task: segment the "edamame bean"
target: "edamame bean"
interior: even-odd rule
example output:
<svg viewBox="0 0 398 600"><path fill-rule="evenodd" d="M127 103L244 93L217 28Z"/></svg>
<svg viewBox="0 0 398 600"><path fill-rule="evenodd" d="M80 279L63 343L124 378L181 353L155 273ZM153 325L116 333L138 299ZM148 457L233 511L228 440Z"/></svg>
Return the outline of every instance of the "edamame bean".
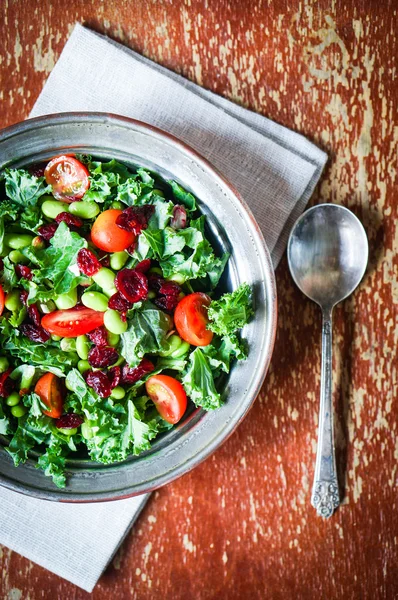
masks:
<svg viewBox="0 0 398 600"><path fill-rule="evenodd" d="M172 358L179 358L185 355L190 349L190 345L187 341L183 341L177 349L170 353L169 357Z"/></svg>
<svg viewBox="0 0 398 600"><path fill-rule="evenodd" d="M110 265L113 270L119 270L123 268L123 267L126 263L129 257L128 253L124 251L119 251L121 252L116 252L110 255Z"/></svg>
<svg viewBox="0 0 398 600"><path fill-rule="evenodd" d="M117 289L114 287L111 288L102 290L104 291L102 292L109 298L115 294L116 292L117 294Z"/></svg>
<svg viewBox="0 0 398 600"><path fill-rule="evenodd" d="M56 310L56 306L54 301L50 300L49 300L45 302L39 302L39 310L44 314L48 314Z"/></svg>
<svg viewBox="0 0 398 600"><path fill-rule="evenodd" d="M6 400L6 404L11 407L18 405L20 402L21 398L18 393L19 392L12 392L8 397Z"/></svg>
<svg viewBox="0 0 398 600"><path fill-rule="evenodd" d="M9 367L9 362L7 358L5 357L0 357L0 373L4 373Z"/></svg>
<svg viewBox="0 0 398 600"><path fill-rule="evenodd" d="M163 274L162 270L158 267L152 267L149 271L150 274L157 274L161 276L163 276Z"/></svg>
<svg viewBox="0 0 398 600"><path fill-rule="evenodd" d="M76 339L74 338L62 338L60 342L60 347L62 351L67 352L72 352L76 351Z"/></svg>
<svg viewBox="0 0 398 600"><path fill-rule="evenodd" d="M51 219L55 219L60 213L65 212L69 212L69 208L68 204L51 199L52 200L46 200L42 203L41 208L42 213L47 217Z"/></svg>
<svg viewBox="0 0 398 600"><path fill-rule="evenodd" d="M92 276L93 281L100 287L105 291L114 288L114 280L116 275L110 268L102 267L96 274Z"/></svg>
<svg viewBox="0 0 398 600"><path fill-rule="evenodd" d="M118 400L123 399L126 393L123 387L119 386L117 386L112 390L111 394L111 398Z"/></svg>
<svg viewBox="0 0 398 600"><path fill-rule="evenodd" d="M167 341L168 345L166 349L158 353L162 356L168 356L170 355L181 346L182 342L182 339L177 335L173 335L169 337Z"/></svg>
<svg viewBox="0 0 398 600"><path fill-rule="evenodd" d="M62 336L59 336L55 334L52 334L51 337L52 340L56 341L60 341L62 338Z"/></svg>
<svg viewBox="0 0 398 600"><path fill-rule="evenodd" d="M153 189L153 193L162 197L165 198L165 195L163 191L159 189Z"/></svg>
<svg viewBox="0 0 398 600"><path fill-rule="evenodd" d="M69 382L67 378L65 380L65 387L70 391L74 391L73 385Z"/></svg>
<svg viewBox="0 0 398 600"><path fill-rule="evenodd" d="M5 305L6 309L11 311L14 312L21 308L22 304L22 302L20 298L20 290L16 289L14 289L6 295L5 301Z"/></svg>
<svg viewBox="0 0 398 600"><path fill-rule="evenodd" d="M85 421L81 426L81 433L83 437L87 440L91 439L93 437L93 433L91 427Z"/></svg>
<svg viewBox="0 0 398 600"><path fill-rule="evenodd" d="M54 301L58 309L63 310L72 308L76 305L77 301L77 289L75 288L68 292L57 296Z"/></svg>
<svg viewBox="0 0 398 600"><path fill-rule="evenodd" d="M75 435L77 432L77 428L57 428L59 432L65 435L70 436Z"/></svg>
<svg viewBox="0 0 398 600"><path fill-rule="evenodd" d="M111 208L116 209L124 209L125 207L125 206L122 202L118 201L113 201L110 206Z"/></svg>
<svg viewBox="0 0 398 600"><path fill-rule="evenodd" d="M30 261L18 250L12 250L8 255L11 262L15 264L26 264Z"/></svg>
<svg viewBox="0 0 398 600"><path fill-rule="evenodd" d="M72 202L69 206L70 213L83 219L91 219L95 217L100 213L100 209L97 203L93 201L79 201L77 202Z"/></svg>
<svg viewBox="0 0 398 600"><path fill-rule="evenodd" d="M127 328L127 322L122 321L121 317L118 311L112 309L108 309L104 314L104 324L107 330L108 330L112 333L119 334L126 332Z"/></svg>
<svg viewBox="0 0 398 600"><path fill-rule="evenodd" d="M81 335L76 338L76 350L78 355L83 361L87 360L90 348L90 344L88 339L86 335Z"/></svg>
<svg viewBox="0 0 398 600"><path fill-rule="evenodd" d="M81 374L82 374L91 368L90 365L87 360L79 360L77 366L78 369Z"/></svg>
<svg viewBox="0 0 398 600"><path fill-rule="evenodd" d="M150 298L150 300L155 298L156 297L156 293L152 290L149 290L147 296L149 300Z"/></svg>
<svg viewBox="0 0 398 600"><path fill-rule="evenodd" d="M118 344L120 340L120 335L108 331L107 334L108 341L108 345L112 347L116 347Z"/></svg>
<svg viewBox="0 0 398 600"><path fill-rule="evenodd" d="M37 236L33 238L32 242L32 246L37 249L42 249L45 247L45 243L43 239L39 236Z"/></svg>
<svg viewBox="0 0 398 600"><path fill-rule="evenodd" d="M81 302L87 307L93 310L104 312L108 309L108 298L103 294L99 292L89 292L85 292L81 297Z"/></svg>
<svg viewBox="0 0 398 600"><path fill-rule="evenodd" d="M32 239L33 241L33 236L28 234L11 233L4 236L4 244L9 247L15 250L18 250L31 245Z"/></svg>
<svg viewBox="0 0 398 600"><path fill-rule="evenodd" d="M180 285L184 283L186 278L182 275L178 273L174 274L173 275L173 276L168 278L169 281L172 281Z"/></svg>
<svg viewBox="0 0 398 600"><path fill-rule="evenodd" d="M20 418L26 414L27 410L27 408L21 405L16 405L11 408L11 413L14 417L19 418Z"/></svg>

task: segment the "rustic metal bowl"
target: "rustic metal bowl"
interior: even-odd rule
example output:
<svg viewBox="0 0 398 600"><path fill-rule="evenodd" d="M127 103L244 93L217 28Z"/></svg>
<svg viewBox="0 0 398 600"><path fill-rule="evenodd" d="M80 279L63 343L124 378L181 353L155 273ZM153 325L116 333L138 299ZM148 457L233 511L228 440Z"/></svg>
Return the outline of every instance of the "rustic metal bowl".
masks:
<svg viewBox="0 0 398 600"><path fill-rule="evenodd" d="M199 199L200 208L207 217L210 237L219 249L227 249L232 253L222 285L230 291L245 281L254 287L255 317L243 330L249 346L248 360L233 365L222 392L226 401L223 407L213 412L193 411L182 423L153 443L152 449L137 457L132 457L122 463L106 466L86 460L69 460L67 470L67 487L59 490L35 465L34 452L25 464L15 468L10 457L3 447L8 442L4 437L0 443L0 484L10 489L44 499L59 501L84 502L119 499L150 491L170 482L195 467L213 452L234 430L245 416L259 392L268 368L273 348L277 317L275 281L270 256L259 228L248 207L233 187L204 159L191 148L165 132L141 122L109 114L93 113L64 113L29 120L0 131L0 168L28 166L59 154L70 152L89 153L102 158L114 158L131 165L141 165L155 171L167 179L176 179Z"/></svg>

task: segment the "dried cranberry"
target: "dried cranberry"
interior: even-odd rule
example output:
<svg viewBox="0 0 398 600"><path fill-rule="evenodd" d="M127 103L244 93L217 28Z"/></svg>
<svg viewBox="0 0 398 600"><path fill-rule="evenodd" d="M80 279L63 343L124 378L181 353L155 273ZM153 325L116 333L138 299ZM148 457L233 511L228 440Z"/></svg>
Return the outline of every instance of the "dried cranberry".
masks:
<svg viewBox="0 0 398 600"><path fill-rule="evenodd" d="M103 326L101 326L86 334L90 341L97 346L107 346L108 344L108 336L106 328Z"/></svg>
<svg viewBox="0 0 398 600"><path fill-rule="evenodd" d="M67 212L61 212L56 216L55 220L58 224L62 222L64 222L69 226L79 228L83 225L83 221L79 218Z"/></svg>
<svg viewBox="0 0 398 600"><path fill-rule="evenodd" d="M0 258L0 270L3 270L4 268L4 263L2 258Z"/></svg>
<svg viewBox="0 0 398 600"><path fill-rule="evenodd" d="M42 163L38 163L33 165L29 168L29 170L30 174L37 177L43 177L45 172L46 164Z"/></svg>
<svg viewBox="0 0 398 600"><path fill-rule="evenodd" d="M30 319L34 325L39 326L41 321L40 314L38 308L36 304L32 304L27 306L27 309L28 315Z"/></svg>
<svg viewBox="0 0 398 600"><path fill-rule="evenodd" d="M127 300L122 296L120 292L117 292L111 296L108 302L108 308L115 310L117 310L123 313L124 313L132 307L132 303Z"/></svg>
<svg viewBox="0 0 398 600"><path fill-rule="evenodd" d="M0 396L3 397L8 397L11 393L13 390L16 384L16 382L12 379L9 376L13 369L11 368L10 368L0 375Z"/></svg>
<svg viewBox="0 0 398 600"><path fill-rule="evenodd" d="M56 231L58 227L58 223L50 223L39 227L38 232L41 237L45 240L48 241L54 236Z"/></svg>
<svg viewBox="0 0 398 600"><path fill-rule="evenodd" d="M183 206L179 205L175 205L173 209L173 213L172 218L169 225L175 229L181 229L186 227L187 223L187 214L186 210Z"/></svg>
<svg viewBox="0 0 398 600"><path fill-rule="evenodd" d="M50 338L50 334L45 331L40 325L24 324L20 326L21 332L32 341L40 343L46 343Z"/></svg>
<svg viewBox="0 0 398 600"><path fill-rule="evenodd" d="M125 298L130 302L134 303L146 298L148 293L148 281L146 276L142 272L131 269L123 269L117 273L115 280L115 287L122 295Z"/></svg>
<svg viewBox="0 0 398 600"><path fill-rule="evenodd" d="M102 266L98 259L92 251L88 249L80 249L77 255L77 264L80 271L87 276L91 276L96 274L100 270Z"/></svg>
<svg viewBox="0 0 398 600"><path fill-rule="evenodd" d="M153 371L155 368L152 362L145 358L144 358L137 367L132 368L125 364L122 371L122 382L126 384L134 384L147 374Z"/></svg>
<svg viewBox="0 0 398 600"><path fill-rule="evenodd" d="M110 366L117 362L119 355L116 349L111 347L101 346L95 346L91 348L88 354L88 361L91 366L97 368L101 368Z"/></svg>
<svg viewBox="0 0 398 600"><path fill-rule="evenodd" d="M19 265L19 264L15 266L15 270L18 277L26 279L30 281L33 277L32 270L28 267L24 265Z"/></svg>
<svg viewBox="0 0 398 600"><path fill-rule="evenodd" d="M144 260L140 262L135 266L135 270L145 273L150 269L151 265L151 260L149 259L144 259Z"/></svg>
<svg viewBox="0 0 398 600"><path fill-rule="evenodd" d="M178 297L172 296L158 296L160 297L154 299L154 303L157 307L166 312L170 313L174 311L179 301Z"/></svg>
<svg viewBox="0 0 398 600"><path fill-rule="evenodd" d="M178 296L181 292L181 287L176 283L177 282L164 280L161 284L159 289L159 293L166 296Z"/></svg>
<svg viewBox="0 0 398 600"><path fill-rule="evenodd" d="M112 390L110 382L105 372L99 371L90 371L86 376L87 385L94 389L95 392L101 397L105 398L110 396Z"/></svg>
<svg viewBox="0 0 398 600"><path fill-rule="evenodd" d="M119 385L121 377L121 370L119 366L115 366L111 368L110 368L107 373L110 384L111 389L113 389L117 386Z"/></svg>
<svg viewBox="0 0 398 600"><path fill-rule="evenodd" d="M139 206L141 207L132 206L127 208L116 218L116 224L123 229L133 232L136 236L140 234L142 230L146 229L148 226L148 222L154 211L154 206L150 205Z"/></svg>
<svg viewBox="0 0 398 600"><path fill-rule="evenodd" d="M158 293L162 284L165 280L159 275L154 273L150 273L148 276L148 288Z"/></svg>
<svg viewBox="0 0 398 600"><path fill-rule="evenodd" d="M133 255L133 254L137 248L138 243L136 238L134 241L126 250L128 254Z"/></svg>
<svg viewBox="0 0 398 600"><path fill-rule="evenodd" d="M20 293L20 298L22 303L27 306L28 292L26 290L22 290Z"/></svg>
<svg viewBox="0 0 398 600"><path fill-rule="evenodd" d="M84 421L83 417L79 415L72 413L63 415L55 421L55 427L63 429L73 429L79 427Z"/></svg>

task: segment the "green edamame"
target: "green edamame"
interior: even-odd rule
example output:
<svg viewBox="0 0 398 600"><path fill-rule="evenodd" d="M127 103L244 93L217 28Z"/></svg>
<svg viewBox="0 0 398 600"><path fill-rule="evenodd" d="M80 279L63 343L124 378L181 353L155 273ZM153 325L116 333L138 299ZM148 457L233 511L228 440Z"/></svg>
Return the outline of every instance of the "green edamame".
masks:
<svg viewBox="0 0 398 600"><path fill-rule="evenodd" d="M93 281L100 287L105 291L109 290L114 288L114 281L116 276L114 272L110 269L103 266L96 274L92 276Z"/></svg>
<svg viewBox="0 0 398 600"><path fill-rule="evenodd" d="M74 215L83 219L91 219L95 217L100 213L100 209L97 203L93 201L78 201L70 204L69 209L70 213Z"/></svg>
<svg viewBox="0 0 398 600"><path fill-rule="evenodd" d="M152 267L149 271L150 274L157 274L161 276L163 276L163 274L162 270L158 267Z"/></svg>
<svg viewBox="0 0 398 600"><path fill-rule="evenodd" d="M39 308L43 314L48 314L56 310L56 306L54 301L50 300L49 300L45 302L39 302Z"/></svg>
<svg viewBox="0 0 398 600"><path fill-rule="evenodd" d="M86 371L91 369L90 365L87 360L83 360L83 359L78 361L77 367L80 373L82 374Z"/></svg>
<svg viewBox="0 0 398 600"><path fill-rule="evenodd" d="M11 408L11 413L14 417L19 418L20 418L26 414L27 410L27 408L21 405L16 405Z"/></svg>
<svg viewBox="0 0 398 600"><path fill-rule="evenodd" d="M172 281L180 285L181 285L185 282L186 278L182 275L178 273L174 274L167 279L170 281Z"/></svg>
<svg viewBox="0 0 398 600"><path fill-rule="evenodd" d="M172 335L168 338L167 343L168 345L166 349L160 352L159 351L160 356L168 356L170 355L181 346L182 342L182 339L177 335Z"/></svg>
<svg viewBox="0 0 398 600"><path fill-rule="evenodd" d="M6 404L10 407L12 407L18 405L20 402L21 398L18 393L19 392L12 392L8 397L6 400Z"/></svg>
<svg viewBox="0 0 398 600"><path fill-rule="evenodd" d="M84 422L81 426L81 433L84 438L84 439L88 440L92 438L93 437L93 433L91 428L88 423Z"/></svg>
<svg viewBox="0 0 398 600"><path fill-rule="evenodd" d="M128 253L124 251L119 251L121 252L116 252L110 255L110 265L113 270L119 270L123 268L127 261L129 257Z"/></svg>
<svg viewBox="0 0 398 600"><path fill-rule="evenodd" d="M56 341L60 341L62 338L62 336L59 336L55 334L52 334L51 337L52 340Z"/></svg>
<svg viewBox="0 0 398 600"><path fill-rule="evenodd" d="M16 289L14 289L6 295L5 302L5 308L9 311L14 312L20 309L22 305L22 302L20 298L20 290Z"/></svg>
<svg viewBox="0 0 398 600"><path fill-rule="evenodd" d="M74 338L62 338L60 342L60 347L62 351L67 352L72 352L76 351L76 339Z"/></svg>
<svg viewBox="0 0 398 600"><path fill-rule="evenodd" d="M31 245L34 236L27 234L12 233L4 235L4 244L9 247L15 250L19 250L26 247Z"/></svg>
<svg viewBox="0 0 398 600"><path fill-rule="evenodd" d="M182 341L182 342L178 348L169 354L170 359L171 358L179 358L183 356L189 352L190 348L190 344L186 341Z"/></svg>
<svg viewBox="0 0 398 600"><path fill-rule="evenodd" d="M46 200L42 203L41 208L42 213L48 218L55 219L60 213L65 212L69 212L69 208L68 204L51 199L52 200Z"/></svg>
<svg viewBox="0 0 398 600"><path fill-rule="evenodd" d="M76 338L76 350L78 355L81 360L86 361L87 361L88 356L90 348L90 343L86 335L81 335Z"/></svg>
<svg viewBox="0 0 398 600"><path fill-rule="evenodd" d="M118 400L123 399L126 393L123 387L119 386L117 386L112 390L111 394L111 398Z"/></svg>
<svg viewBox="0 0 398 600"><path fill-rule="evenodd" d="M126 332L127 328L127 322L122 321L121 317L118 311L112 309L108 309L104 314L104 324L107 330L112 333L119 334Z"/></svg>
<svg viewBox="0 0 398 600"><path fill-rule="evenodd" d="M77 428L58 428L58 431L63 434L69 436L75 435L77 432Z"/></svg>
<svg viewBox="0 0 398 600"><path fill-rule="evenodd" d="M9 367L9 362L7 358L2 356L1 358L0 356L0 373L4 373Z"/></svg>
<svg viewBox="0 0 398 600"><path fill-rule="evenodd" d="M118 209L120 210L125 208L125 206L122 202L118 201L113 201L110 206L113 209Z"/></svg>
<svg viewBox="0 0 398 600"><path fill-rule="evenodd" d="M15 264L26 264L30 261L18 250L12 250L8 255L11 262Z"/></svg>
<svg viewBox="0 0 398 600"><path fill-rule="evenodd" d="M58 309L63 310L72 308L76 305L77 301L77 289L75 288L68 292L57 296L54 301Z"/></svg>
<svg viewBox="0 0 398 600"><path fill-rule="evenodd" d="M109 298L115 294L116 292L117 294L117 289L114 287L107 289L103 289L103 293Z"/></svg>
<svg viewBox="0 0 398 600"><path fill-rule="evenodd" d="M103 294L99 292L89 292L85 292L81 297L81 302L87 307L93 310L104 312L108 309L108 298Z"/></svg>
<svg viewBox="0 0 398 600"><path fill-rule="evenodd" d="M68 380L66 377L65 382L65 387L70 391L74 391L74 389L72 385Z"/></svg>
<svg viewBox="0 0 398 600"><path fill-rule="evenodd" d="M116 347L119 343L120 339L120 335L108 331L107 334L108 341L108 345L112 347Z"/></svg>

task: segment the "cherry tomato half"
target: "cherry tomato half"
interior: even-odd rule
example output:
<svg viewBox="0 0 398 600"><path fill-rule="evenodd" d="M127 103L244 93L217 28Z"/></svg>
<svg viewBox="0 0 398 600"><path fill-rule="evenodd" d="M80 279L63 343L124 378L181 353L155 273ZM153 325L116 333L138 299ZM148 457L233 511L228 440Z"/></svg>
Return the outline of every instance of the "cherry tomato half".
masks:
<svg viewBox="0 0 398 600"><path fill-rule="evenodd" d="M205 328L208 324L207 307L211 304L211 299L204 293L197 292L185 296L178 304L175 310L174 320L178 333L182 339L195 346L205 346L211 343L213 336L213 332Z"/></svg>
<svg viewBox="0 0 398 600"><path fill-rule="evenodd" d="M73 156L62 155L54 158L48 163L45 169L44 174L47 184L51 185L53 194L57 200L69 203L81 199L90 186L88 169Z"/></svg>
<svg viewBox="0 0 398 600"><path fill-rule="evenodd" d="M1 285L0 286L0 315L2 314L4 309L5 303L5 294L3 289Z"/></svg>
<svg viewBox="0 0 398 600"><path fill-rule="evenodd" d="M56 377L53 373L45 373L37 382L34 391L48 408L48 410L43 410L43 413L48 416L54 418L59 418L63 412L63 388L60 379Z"/></svg>
<svg viewBox="0 0 398 600"><path fill-rule="evenodd" d="M83 307L55 311L44 316L41 321L42 327L47 331L52 334L68 338L75 337L85 334L95 329L103 324L104 318L104 313Z"/></svg>
<svg viewBox="0 0 398 600"><path fill-rule="evenodd" d="M127 249L134 241L136 236L133 233L123 229L116 224L116 220L123 210L115 209L108 209L100 214L94 222L91 232L91 237L92 241L98 248L107 252L118 252Z"/></svg>
<svg viewBox="0 0 398 600"><path fill-rule="evenodd" d="M181 383L172 377L165 375L156 375L149 378L146 382L145 386L148 395L154 403L159 413L163 419L172 424L176 424L181 419L185 412L187 407L187 398L186 393Z"/></svg>

